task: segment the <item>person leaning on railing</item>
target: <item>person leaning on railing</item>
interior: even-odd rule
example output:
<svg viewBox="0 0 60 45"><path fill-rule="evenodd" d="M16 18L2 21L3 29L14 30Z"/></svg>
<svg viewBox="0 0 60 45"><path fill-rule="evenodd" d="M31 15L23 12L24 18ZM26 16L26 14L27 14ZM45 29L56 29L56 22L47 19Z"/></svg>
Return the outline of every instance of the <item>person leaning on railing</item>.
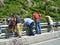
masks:
<svg viewBox="0 0 60 45"><path fill-rule="evenodd" d="M34 20L30 18L24 18L24 25L26 25L29 29L27 33L27 35L31 36L32 34L34 36L35 35L33 29L34 24Z"/></svg>
<svg viewBox="0 0 60 45"><path fill-rule="evenodd" d="M46 31L50 32L50 31L54 32L54 27L53 29L54 24L52 19L47 13L45 17L46 18L48 25L48 30Z"/></svg>
<svg viewBox="0 0 60 45"><path fill-rule="evenodd" d="M15 13L13 13L13 17L14 17L16 21L16 25L18 36L21 37L22 35L22 26L21 19L19 15Z"/></svg>
<svg viewBox="0 0 60 45"><path fill-rule="evenodd" d="M10 31L13 33L15 28L15 19L14 18L10 18L8 26Z"/></svg>

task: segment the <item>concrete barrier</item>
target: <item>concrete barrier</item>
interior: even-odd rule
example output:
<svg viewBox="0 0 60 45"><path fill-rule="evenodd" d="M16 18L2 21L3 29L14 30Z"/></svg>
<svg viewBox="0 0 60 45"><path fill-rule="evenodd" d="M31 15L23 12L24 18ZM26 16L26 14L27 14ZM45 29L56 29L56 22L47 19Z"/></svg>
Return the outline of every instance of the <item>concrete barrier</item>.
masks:
<svg viewBox="0 0 60 45"><path fill-rule="evenodd" d="M29 45L35 43L44 41L56 38L59 38L60 36L60 32L53 32L49 33L45 33L40 35L41 34L34 36L26 37L22 38L24 39L23 42L24 42L23 45Z"/></svg>
<svg viewBox="0 0 60 45"><path fill-rule="evenodd" d="M0 45L27 45L34 44L35 43L44 41L56 38L60 38L60 31L56 31L56 32L45 33L39 34L37 36L37 34L34 36L22 36L22 38L17 38L19 37L14 38L4 39L0 39Z"/></svg>

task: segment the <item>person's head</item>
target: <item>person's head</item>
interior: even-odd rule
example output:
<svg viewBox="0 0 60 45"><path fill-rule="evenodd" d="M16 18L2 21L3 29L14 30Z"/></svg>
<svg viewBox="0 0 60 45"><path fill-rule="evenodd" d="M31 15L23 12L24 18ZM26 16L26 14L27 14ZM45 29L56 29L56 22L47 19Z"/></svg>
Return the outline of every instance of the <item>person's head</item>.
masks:
<svg viewBox="0 0 60 45"><path fill-rule="evenodd" d="M44 14L47 16L48 16L48 14Z"/></svg>
<svg viewBox="0 0 60 45"><path fill-rule="evenodd" d="M36 12L32 12L32 15L37 14Z"/></svg>
<svg viewBox="0 0 60 45"><path fill-rule="evenodd" d="M36 12L32 12L32 16L34 13Z"/></svg>
<svg viewBox="0 0 60 45"><path fill-rule="evenodd" d="M15 14L16 16L16 13L11 13L11 15L13 18Z"/></svg>
<svg viewBox="0 0 60 45"><path fill-rule="evenodd" d="M13 15L18 15L15 13L13 13Z"/></svg>

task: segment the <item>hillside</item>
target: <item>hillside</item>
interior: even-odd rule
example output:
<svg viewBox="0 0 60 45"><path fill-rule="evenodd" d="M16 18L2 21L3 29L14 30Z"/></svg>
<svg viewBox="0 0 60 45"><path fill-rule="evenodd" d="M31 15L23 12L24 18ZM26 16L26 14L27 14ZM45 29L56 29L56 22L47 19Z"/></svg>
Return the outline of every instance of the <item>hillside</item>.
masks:
<svg viewBox="0 0 60 45"><path fill-rule="evenodd" d="M50 13L48 14L55 19L53 20L56 21L60 21L59 17L60 19L60 0L1 0L3 1L0 0L0 18L5 18L10 17L10 13L14 12L20 15L22 17L20 18L31 17L32 16L32 12L35 11L38 13L42 14L42 16L41 20L44 20L41 22L45 21L44 17L46 13ZM58 19L59 20L57 20L57 19Z"/></svg>

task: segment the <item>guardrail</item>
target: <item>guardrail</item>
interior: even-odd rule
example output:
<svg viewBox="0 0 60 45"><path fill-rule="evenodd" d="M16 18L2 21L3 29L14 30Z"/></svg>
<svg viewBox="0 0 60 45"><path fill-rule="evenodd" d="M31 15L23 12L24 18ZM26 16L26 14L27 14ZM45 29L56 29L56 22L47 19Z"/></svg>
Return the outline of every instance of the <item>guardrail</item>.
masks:
<svg viewBox="0 0 60 45"><path fill-rule="evenodd" d="M1 26L3 30L4 29L8 28L8 25L0 25L0 28ZM60 22L54 22L54 26L60 26ZM42 28L44 26L48 26L47 23L41 23ZM25 28L24 26L23 28Z"/></svg>
<svg viewBox="0 0 60 45"><path fill-rule="evenodd" d="M4 33L2 36L4 39L5 37L9 37L9 35L11 35L10 33L8 34L8 25L0 25L0 27L2 27L2 29L7 31L6 33ZM41 29L42 30L42 33L46 33L47 32L47 28L43 28ZM42 28L43 26L48 26L47 23L41 23ZM23 31L22 35L26 35L26 31ZM56 26L57 24L56 22L54 22L54 26ZM60 25L60 22L58 22L58 25ZM57 30L60 29L60 27L59 26ZM23 27L23 28L26 28L26 27ZM34 29L34 32L35 32L35 29ZM8 35L7 34L8 34Z"/></svg>
<svg viewBox="0 0 60 45"><path fill-rule="evenodd" d="M8 18L0 18L0 23L1 21L0 26L0 28L1 26L3 30L4 29L8 28L7 21L7 19L10 19ZM54 26L60 26L60 22L54 22ZM41 25L42 27L47 26L47 23L41 23ZM43 17L42 19L44 19ZM24 26L23 28L25 28ZM35 26L34 25L34 27L35 27Z"/></svg>
<svg viewBox="0 0 60 45"><path fill-rule="evenodd" d="M7 22L6 20L8 19L6 18L0 18L0 25L3 24L5 24L6 26Z"/></svg>
<svg viewBox="0 0 60 45"><path fill-rule="evenodd" d="M8 25L0 25L1 28L3 29L7 29L8 27Z"/></svg>
<svg viewBox="0 0 60 45"><path fill-rule="evenodd" d="M0 28L1 26L2 30L8 30L7 19L8 18L2 18L4 19L0 18L0 21L3 21L3 23L0 23ZM41 23L41 27L46 27L41 29L46 32L47 28L46 26L48 26L47 23ZM57 26L60 30L60 26L59 28L60 25L60 22L54 22L54 26ZM27 31L23 31L23 36L26 32ZM4 33L7 37L9 35L7 35ZM25 28L27 27L22 27ZM35 26L34 25L34 27L35 27ZM57 28L57 30L58 30L58 29ZM34 29L34 31L35 31L35 30Z"/></svg>
<svg viewBox="0 0 60 45"><path fill-rule="evenodd" d="M55 25L59 26L60 24L60 22L54 22L54 26L57 26ZM41 23L41 26L48 26L47 23Z"/></svg>

